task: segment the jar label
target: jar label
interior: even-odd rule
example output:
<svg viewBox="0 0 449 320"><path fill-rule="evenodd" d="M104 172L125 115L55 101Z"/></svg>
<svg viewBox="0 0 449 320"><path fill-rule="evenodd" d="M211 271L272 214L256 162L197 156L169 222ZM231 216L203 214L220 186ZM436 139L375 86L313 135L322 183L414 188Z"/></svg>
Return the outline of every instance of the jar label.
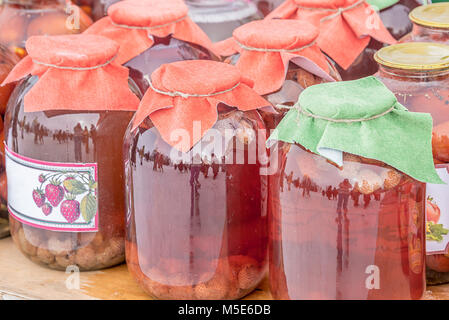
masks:
<svg viewBox="0 0 449 320"><path fill-rule="evenodd" d="M436 170L440 177L446 184L432 184L428 183L426 187L426 254L444 254L448 252L449 246L449 196L449 165L437 165Z"/></svg>
<svg viewBox="0 0 449 320"><path fill-rule="evenodd" d="M98 214L97 179L97 163L68 163L46 162L25 157L13 152L5 145L8 198L8 211L16 219L21 222L37 228L55 231L74 232L97 232L99 220Z"/></svg>

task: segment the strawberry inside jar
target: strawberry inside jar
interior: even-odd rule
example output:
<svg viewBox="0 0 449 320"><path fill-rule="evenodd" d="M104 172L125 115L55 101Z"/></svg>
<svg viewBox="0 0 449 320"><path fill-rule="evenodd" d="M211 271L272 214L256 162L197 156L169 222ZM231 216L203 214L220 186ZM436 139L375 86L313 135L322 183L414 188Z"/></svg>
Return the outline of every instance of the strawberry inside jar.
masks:
<svg viewBox="0 0 449 320"><path fill-rule="evenodd" d="M125 139L125 154L126 177L129 193L127 200L128 211L126 253L128 268L145 292L158 299L238 299L253 291L267 273L267 176L261 174L266 158L264 123L255 109L269 104L249 88L247 80L242 77L236 68L227 64L203 60L178 62L163 65L152 74L150 87L143 99ZM201 127L200 135L193 131ZM215 70L216 76L210 74L210 70ZM178 136L184 143L178 143Z"/></svg>
<svg viewBox="0 0 449 320"><path fill-rule="evenodd" d="M11 232L14 242L23 253L34 262L52 269L65 270L69 266L76 266L82 271L101 269L123 262L125 253L124 206L124 186L121 151L124 132L137 107L139 99L129 86L127 69L115 63L113 58L118 52L118 44L104 37L88 35L73 35L69 36L36 36L29 39L25 46L30 55L23 59L9 75L4 84L21 80L12 94L5 117L6 171L8 178L8 206ZM33 72L39 68L39 77Z"/></svg>

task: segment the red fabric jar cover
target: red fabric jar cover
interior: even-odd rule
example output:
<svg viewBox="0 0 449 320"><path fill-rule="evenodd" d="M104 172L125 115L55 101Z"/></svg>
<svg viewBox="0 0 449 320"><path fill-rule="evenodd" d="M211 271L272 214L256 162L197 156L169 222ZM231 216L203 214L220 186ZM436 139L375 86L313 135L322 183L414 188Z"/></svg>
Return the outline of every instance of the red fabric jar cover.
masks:
<svg viewBox="0 0 449 320"><path fill-rule="evenodd" d="M252 81L244 78L236 67L225 63L206 60L191 60L164 64L153 72L149 81L150 87L143 98L134 118L133 129L137 128L148 116L165 141L172 146L183 152L189 151L204 135L216 123L218 115L217 106L220 102L243 111L252 110L270 105L270 103L257 94L251 87ZM171 134L176 130L184 130L190 134L190 141L179 146L178 141L172 141ZM200 134L193 134L193 121L200 121L201 127Z"/></svg>
<svg viewBox="0 0 449 320"><path fill-rule="evenodd" d="M236 64L242 75L254 81L254 90L261 95L272 93L280 89L284 82L289 63L292 59L302 57L309 60L309 69L306 62L301 65L306 70L329 81L335 81L330 75L328 61L316 43L319 33L318 28L309 23L296 20L277 20L261 20L248 23L234 30L233 37L220 43L219 47L222 55L229 56L238 52L240 56Z"/></svg>
<svg viewBox="0 0 449 320"><path fill-rule="evenodd" d="M29 75L38 76L39 80L24 97L24 112L30 112L56 110L87 110L91 111L106 110L116 111L121 110L135 111L139 103L138 97L130 90L128 80L129 70L115 62L119 47L117 43L104 37L92 35L64 35L62 36L34 36L29 38L26 43L26 49L29 54L17 64L4 81L2 85L17 81Z"/></svg>
<svg viewBox="0 0 449 320"><path fill-rule="evenodd" d="M116 41L120 44L120 50L117 59L118 63L123 64L127 62L153 46L153 36L162 38L171 35L176 39L196 44L205 48L214 53L213 47L212 43L208 37L187 15L189 10L182 0L124 0L109 7L107 17L101 19L88 28L84 33L101 35Z"/></svg>
<svg viewBox="0 0 449 320"><path fill-rule="evenodd" d="M298 20L311 22L316 26L320 26L320 34L317 40L319 47L343 68L347 69L367 46L371 37L383 43L392 44L396 42L383 24L379 16L371 6L364 0L286 0L283 4L271 13L267 18L297 19Z"/></svg>

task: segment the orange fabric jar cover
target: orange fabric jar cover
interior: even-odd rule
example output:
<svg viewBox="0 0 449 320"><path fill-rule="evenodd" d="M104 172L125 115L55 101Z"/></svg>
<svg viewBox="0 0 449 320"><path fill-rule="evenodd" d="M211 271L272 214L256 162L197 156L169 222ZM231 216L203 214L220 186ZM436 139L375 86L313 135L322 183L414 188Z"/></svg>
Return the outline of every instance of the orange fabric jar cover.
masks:
<svg viewBox="0 0 449 320"><path fill-rule="evenodd" d="M329 64L316 42L319 32L318 28L309 23L296 20L277 20L261 20L248 23L234 30L233 37L220 43L220 50L223 56L229 56L238 52L240 56L236 64L242 75L254 81L254 90L261 95L272 93L280 89L284 83L290 60L306 70L330 82L335 81L329 74Z"/></svg>
<svg viewBox="0 0 449 320"><path fill-rule="evenodd" d="M373 8L364 0L286 0L283 4L272 12L267 18L295 19L303 21L308 21L320 27L320 34L317 40L319 47L343 68L347 69L367 46L371 37L383 43L392 44L396 42L383 24L379 16Z"/></svg>
<svg viewBox="0 0 449 320"><path fill-rule="evenodd" d="M216 123L218 115L217 106L220 102L243 111L252 110L271 105L270 103L257 94L251 87L252 81L244 78L236 67L225 63L206 60L192 60L188 61L181 61L163 65L153 72L149 81L150 87L143 98L134 118L133 129L137 128L148 116L165 141L172 146L183 152L188 152L204 135ZM171 134L176 130L185 130L190 136L190 141L181 145L171 139ZM193 131L193 125L194 121L199 121L201 125L199 134Z"/></svg>
<svg viewBox="0 0 449 320"><path fill-rule="evenodd" d="M34 36L29 38L26 43L26 49L29 54L17 64L4 81L2 85L21 80L29 75L38 76L38 81L24 97L24 112L30 112L56 110L87 110L91 111L106 110L124 110L135 111L139 103L138 97L130 90L128 80L129 70L114 61L120 47L117 43L104 37L92 35L84 35L45 36Z"/></svg>
<svg viewBox="0 0 449 320"><path fill-rule="evenodd" d="M189 10L182 0L123 0L109 7L107 17L101 19L88 28L84 33L101 35L116 41L120 44L120 49L117 61L122 65L152 47L154 43L153 36L163 38L170 35L179 40L189 42L203 47L214 53L212 43L208 37L187 15Z"/></svg>

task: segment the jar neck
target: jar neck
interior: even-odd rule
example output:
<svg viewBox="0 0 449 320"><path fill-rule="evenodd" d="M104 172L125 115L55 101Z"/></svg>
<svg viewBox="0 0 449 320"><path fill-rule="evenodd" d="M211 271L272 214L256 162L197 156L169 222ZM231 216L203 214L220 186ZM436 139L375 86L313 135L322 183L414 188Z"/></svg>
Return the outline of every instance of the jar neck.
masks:
<svg viewBox="0 0 449 320"><path fill-rule="evenodd" d="M427 37L432 38L433 41L438 41L440 40L444 42L448 41L449 33L449 28L443 28L429 27L416 24L413 25L412 35L419 38L422 37Z"/></svg>
<svg viewBox="0 0 449 320"><path fill-rule="evenodd" d="M416 82L422 82L439 81L449 79L449 68L434 70L406 70L379 65L379 73L378 73L381 78L386 78L396 80Z"/></svg>

